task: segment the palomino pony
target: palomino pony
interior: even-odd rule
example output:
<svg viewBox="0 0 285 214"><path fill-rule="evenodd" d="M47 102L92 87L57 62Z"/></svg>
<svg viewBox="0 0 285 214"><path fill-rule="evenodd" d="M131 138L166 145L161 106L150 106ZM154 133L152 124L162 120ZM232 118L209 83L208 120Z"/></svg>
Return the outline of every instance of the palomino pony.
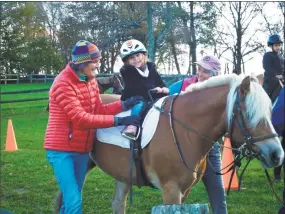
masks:
<svg viewBox="0 0 285 214"><path fill-rule="evenodd" d="M163 107L164 113L161 113L156 131L147 147L143 148L142 157L147 177L151 183L162 191L163 200L165 204L181 204L187 197L191 188L202 178L206 165L206 156L213 144L222 136L228 133L234 146L242 146L255 153L264 168L276 167L281 164L284 158L284 154L271 122L271 103L267 95L259 84L247 77L243 79L240 75L227 75L225 76L213 77L202 83L198 83L189 87L185 93L168 97ZM89 154L93 161L105 172L116 180L112 204L113 213L121 214L125 213L127 195L130 187L129 168L129 150L94 140L94 150ZM133 171L132 183L136 185L136 175L134 166ZM89 162L89 170L96 165Z"/></svg>
<svg viewBox="0 0 285 214"><path fill-rule="evenodd" d="M100 93L102 94L108 89L111 87L114 89L113 94L121 94L122 90L123 90L122 81L121 77L117 74L113 74L112 76L106 77L96 77L96 78L98 85Z"/></svg>

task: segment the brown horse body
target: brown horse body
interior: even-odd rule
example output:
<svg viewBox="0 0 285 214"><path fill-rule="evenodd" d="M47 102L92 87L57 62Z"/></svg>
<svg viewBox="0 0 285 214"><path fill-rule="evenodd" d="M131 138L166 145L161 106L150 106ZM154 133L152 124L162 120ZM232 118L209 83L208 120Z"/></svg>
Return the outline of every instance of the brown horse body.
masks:
<svg viewBox="0 0 285 214"><path fill-rule="evenodd" d="M200 89L192 92L187 92L178 96L173 106L173 116L182 123L197 130L212 141L208 141L202 138L197 134L186 129L176 122L172 123L185 161L191 170L187 169L181 160L175 144L168 115L160 115L159 123L156 131L151 141L147 147L143 149L142 158L147 176L151 183L155 186L161 189L164 203L169 204L181 204L187 196L191 189L200 179L202 174L196 172L204 173L206 166L206 156L215 141L216 141L228 131L228 125L227 99L231 85L227 82L223 84L208 84ZM94 148L90 155L93 161L105 172L116 180L116 185L112 203L113 213L125 213L126 200L129 189L129 150L95 140L94 144ZM280 145L280 140L276 137L270 137L255 143L252 147L253 150L258 150L262 157L262 163L267 167L274 167L281 164L284 157L284 153ZM250 129L251 134L253 137L273 134L274 130L270 121L260 122L255 127ZM232 133L231 134L232 138L239 146L244 143L244 137L239 130L238 125L234 124ZM245 97L250 90L250 80L243 81L240 87L239 93L241 97ZM164 111L169 112L170 104L172 97L169 97L164 107ZM135 169L133 169L133 175L132 182L136 185ZM104 103L111 102L110 98L106 101L107 96L102 98ZM242 107L243 111L250 106L244 104ZM89 170L95 166L90 162ZM264 118L270 118L270 115L264 115ZM120 98L116 95L113 101ZM267 95L262 92L262 97ZM247 124L251 121L246 120ZM262 99L268 99L266 96ZM267 103L269 107L270 100ZM216 79L220 81L224 79Z"/></svg>
<svg viewBox="0 0 285 214"><path fill-rule="evenodd" d="M171 204L180 204L183 197L189 188L196 184L201 177L201 174L197 174L186 169L181 160L176 148L170 127L169 118L161 114L157 129L154 136L149 144L143 151L142 158L148 179L152 182L153 185L163 190L163 202ZM222 86L214 88L206 89L208 93L218 94L218 96L211 96L207 102L211 103L210 109L215 110L216 114L210 114L208 106L204 108L191 108L191 106L202 106L204 101L201 97L201 92L194 92L190 97L186 94L180 96L175 102L173 115L182 122L190 125L201 132L207 134L208 138L218 140L225 132L224 128L226 121L224 108L226 101L227 86ZM116 179L116 180L127 184L129 181L129 150L96 141L94 144L94 150L91 154L92 158L95 162L102 170ZM206 141L195 134L180 128L178 124L174 124L175 130L177 134L186 163L195 171L204 172L206 165L206 156L213 144ZM203 118L203 121L217 121L212 123L194 123L191 121L197 121L203 116L207 115L206 119ZM189 106L190 110L186 113L175 107L176 106ZM133 170L133 183L136 184L135 169ZM169 109L170 103L170 99L165 106L165 110ZM224 89L222 94L220 88ZM209 136L209 130L212 130Z"/></svg>

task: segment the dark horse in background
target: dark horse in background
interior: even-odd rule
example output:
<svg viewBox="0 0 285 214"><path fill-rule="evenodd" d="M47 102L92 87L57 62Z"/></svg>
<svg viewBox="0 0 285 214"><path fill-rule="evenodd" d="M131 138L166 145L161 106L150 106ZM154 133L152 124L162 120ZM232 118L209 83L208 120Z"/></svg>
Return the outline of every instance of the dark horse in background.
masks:
<svg viewBox="0 0 285 214"><path fill-rule="evenodd" d="M107 77L96 77L96 78L98 85L100 93L100 94L104 94L104 92L108 89L112 87L113 89L113 94L121 94L122 90L123 90L122 79L120 75L121 74L115 73L111 76Z"/></svg>

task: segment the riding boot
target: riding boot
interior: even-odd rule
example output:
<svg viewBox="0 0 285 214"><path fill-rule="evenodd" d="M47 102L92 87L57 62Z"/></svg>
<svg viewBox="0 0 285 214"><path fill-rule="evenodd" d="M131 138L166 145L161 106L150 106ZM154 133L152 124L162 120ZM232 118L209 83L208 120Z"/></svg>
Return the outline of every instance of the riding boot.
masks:
<svg viewBox="0 0 285 214"><path fill-rule="evenodd" d="M128 138L132 139L136 138L137 131L137 127L133 125L129 125L123 130L122 134L123 136Z"/></svg>

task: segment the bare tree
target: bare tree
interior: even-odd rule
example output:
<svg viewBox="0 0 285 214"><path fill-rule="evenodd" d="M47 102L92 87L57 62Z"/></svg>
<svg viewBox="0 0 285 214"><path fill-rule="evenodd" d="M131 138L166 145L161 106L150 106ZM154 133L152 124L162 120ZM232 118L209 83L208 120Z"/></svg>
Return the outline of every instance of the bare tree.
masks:
<svg viewBox="0 0 285 214"><path fill-rule="evenodd" d="M220 28L222 29L217 29L219 35L221 36L219 40L225 47L224 50L230 50L232 54L233 58L231 59L224 57L229 61L233 63L235 73L240 74L242 71L242 66L247 60L243 59L246 57L251 58L250 54L255 52L264 46L259 42L258 42L255 36L259 29L256 29L251 35L247 35L248 39L244 36L249 33L248 32L252 22L260 13L265 3L249 2L230 2L217 5L220 15L228 23ZM234 43L234 45L230 44Z"/></svg>
<svg viewBox="0 0 285 214"><path fill-rule="evenodd" d="M183 36L182 37L184 42L188 44L189 48L189 62L188 73L196 74L196 66L193 62L197 61L196 50L198 44L202 45L209 46L213 45L213 40L211 39L213 35L213 29L215 28L217 20L216 19L216 9L213 2L194 2L177 2L178 7L178 11L176 15L177 19L181 20L182 24L181 28Z"/></svg>
<svg viewBox="0 0 285 214"><path fill-rule="evenodd" d="M267 14L266 13L264 9L267 7L265 7L261 8L262 21L259 24L259 30L269 36L276 33L282 35L283 33L283 39L285 39L284 24L285 15L284 6L284 2L268 2L264 5L269 7L276 6L276 9L280 8L281 9L281 13L278 14L278 10L276 10L276 12L274 15L270 16ZM260 54L262 54L263 55L266 51L265 45L264 47L259 50ZM284 53L284 50L280 50L283 51Z"/></svg>

